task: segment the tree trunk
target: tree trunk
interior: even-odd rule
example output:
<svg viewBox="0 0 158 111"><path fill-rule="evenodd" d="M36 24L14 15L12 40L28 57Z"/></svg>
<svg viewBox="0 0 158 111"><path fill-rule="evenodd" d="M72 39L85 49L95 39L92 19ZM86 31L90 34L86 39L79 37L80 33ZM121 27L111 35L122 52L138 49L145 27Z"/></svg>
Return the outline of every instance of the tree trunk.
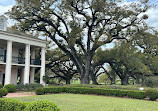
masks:
<svg viewBox="0 0 158 111"><path fill-rule="evenodd" d="M128 78L127 77L123 77L119 79L121 79L121 85L127 85L128 83Z"/></svg>
<svg viewBox="0 0 158 111"><path fill-rule="evenodd" d="M81 84L89 84L90 83L89 79L89 75L88 78L85 74L82 78L81 76Z"/></svg>
<svg viewBox="0 0 158 111"><path fill-rule="evenodd" d="M89 78L91 66L91 59L90 55L87 55L86 59L85 68L85 73L84 73L82 77L81 75L81 84L90 84L90 79Z"/></svg>
<svg viewBox="0 0 158 111"><path fill-rule="evenodd" d="M145 75L142 75L142 86L145 86Z"/></svg>
<svg viewBox="0 0 158 111"><path fill-rule="evenodd" d="M66 84L70 84L70 79L66 79Z"/></svg>
<svg viewBox="0 0 158 111"><path fill-rule="evenodd" d="M97 85L98 85L97 79L95 74L92 74L91 76L92 80L92 84Z"/></svg>
<svg viewBox="0 0 158 111"><path fill-rule="evenodd" d="M110 79L111 83L110 82L111 85L115 84L115 78L112 78Z"/></svg>
<svg viewBox="0 0 158 111"><path fill-rule="evenodd" d="M136 84L140 84L140 80L137 76L136 78L135 81L136 79Z"/></svg>

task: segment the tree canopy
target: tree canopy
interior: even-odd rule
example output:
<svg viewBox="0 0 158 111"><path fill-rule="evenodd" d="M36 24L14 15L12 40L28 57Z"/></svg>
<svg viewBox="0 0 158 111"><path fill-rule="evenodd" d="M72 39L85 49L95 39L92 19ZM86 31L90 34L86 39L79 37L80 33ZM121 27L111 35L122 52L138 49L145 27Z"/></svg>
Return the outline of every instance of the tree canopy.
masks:
<svg viewBox="0 0 158 111"><path fill-rule="evenodd" d="M144 20L148 18L148 16L144 14L150 7L148 4L148 0L141 0L137 2L132 2L128 4L124 4L119 0L16 0L16 4L8 14L9 14L11 18L17 20L17 29L25 32L30 31L37 32L50 38L74 63L81 77L81 84L89 84L90 80L90 77L93 78L94 72L93 70L94 56L97 49L106 44L111 43L114 41L124 40L131 41L133 40L133 36L140 36L141 33L138 33L142 27L147 26Z"/></svg>

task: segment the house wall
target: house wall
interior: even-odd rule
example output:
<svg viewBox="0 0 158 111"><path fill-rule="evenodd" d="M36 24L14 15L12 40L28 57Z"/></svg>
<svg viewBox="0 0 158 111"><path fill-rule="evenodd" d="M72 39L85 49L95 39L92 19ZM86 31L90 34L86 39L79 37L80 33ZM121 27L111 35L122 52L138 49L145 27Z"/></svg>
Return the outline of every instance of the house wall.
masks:
<svg viewBox="0 0 158 111"><path fill-rule="evenodd" d="M3 75L5 72L5 66L4 65L0 65L0 70L2 73Z"/></svg>
<svg viewBox="0 0 158 111"><path fill-rule="evenodd" d="M4 65L0 65L0 84L3 84L3 74L5 73L5 69Z"/></svg>
<svg viewBox="0 0 158 111"><path fill-rule="evenodd" d="M18 57L19 49L17 46L13 46L12 53L13 58L14 57Z"/></svg>
<svg viewBox="0 0 158 111"><path fill-rule="evenodd" d="M17 78L18 74L17 76L18 72L18 67L16 66L12 66L11 77L11 84L12 84L16 85L17 83Z"/></svg>
<svg viewBox="0 0 158 111"><path fill-rule="evenodd" d="M16 66L12 66L11 79L11 84L15 84L16 86L17 82L17 78L18 74L17 76L18 72L18 67ZM5 65L0 65L0 71L3 73L1 74L5 74Z"/></svg>
<svg viewBox="0 0 158 111"><path fill-rule="evenodd" d="M0 44L0 48L3 48L5 51L7 46L5 45L7 44Z"/></svg>

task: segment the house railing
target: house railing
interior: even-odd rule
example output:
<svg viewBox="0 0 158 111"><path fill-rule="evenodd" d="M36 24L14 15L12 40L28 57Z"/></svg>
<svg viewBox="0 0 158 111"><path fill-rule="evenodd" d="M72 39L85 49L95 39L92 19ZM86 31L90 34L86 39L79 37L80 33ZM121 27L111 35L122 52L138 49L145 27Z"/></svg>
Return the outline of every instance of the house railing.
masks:
<svg viewBox="0 0 158 111"><path fill-rule="evenodd" d="M41 60L39 59L31 59L30 64L33 65L41 65Z"/></svg>
<svg viewBox="0 0 158 111"><path fill-rule="evenodd" d="M14 57L13 55L12 60L13 63L21 64L25 64L25 58L19 57Z"/></svg>
<svg viewBox="0 0 158 111"><path fill-rule="evenodd" d="M4 55L0 55L0 62L6 62L6 56Z"/></svg>
<svg viewBox="0 0 158 111"><path fill-rule="evenodd" d="M12 56L12 63L21 64L25 64L25 58ZM30 62L31 65L41 65L41 60L39 59L31 59ZM2 62L6 63L6 56L4 55L0 55L0 62Z"/></svg>

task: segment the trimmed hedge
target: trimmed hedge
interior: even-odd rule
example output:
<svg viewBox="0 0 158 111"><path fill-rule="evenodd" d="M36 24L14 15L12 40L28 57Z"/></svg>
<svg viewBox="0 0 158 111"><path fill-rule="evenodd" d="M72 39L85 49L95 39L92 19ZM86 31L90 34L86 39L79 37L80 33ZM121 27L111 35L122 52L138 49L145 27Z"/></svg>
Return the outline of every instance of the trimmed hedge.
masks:
<svg viewBox="0 0 158 111"><path fill-rule="evenodd" d="M115 89L111 89L95 88L79 87L65 87L59 86L61 87L46 87L39 89L41 90L37 89L36 90L36 94L39 95L43 94L56 93L67 93L82 94L94 94L98 95L111 96L122 97L126 97L140 99L145 99L146 97L145 91L141 91L127 90Z"/></svg>
<svg viewBox="0 0 158 111"><path fill-rule="evenodd" d="M1 88L0 91L0 98L7 95L8 94L8 90L5 88Z"/></svg>
<svg viewBox="0 0 158 111"><path fill-rule="evenodd" d="M44 92L43 88L37 88L35 91L36 94L39 95L43 95L44 93Z"/></svg>
<svg viewBox="0 0 158 111"><path fill-rule="evenodd" d="M23 104L24 103L18 100L11 99L5 98L1 98L0 101L0 111L23 111L25 107L25 105Z"/></svg>
<svg viewBox="0 0 158 111"><path fill-rule="evenodd" d="M60 110L54 102L46 100L38 100L40 101L31 102L31 104L28 104L25 109L24 111L60 111Z"/></svg>
<svg viewBox="0 0 158 111"><path fill-rule="evenodd" d="M12 84L8 84L3 87L5 88L8 90L8 94L10 92L15 92L16 90L16 86Z"/></svg>
<svg viewBox="0 0 158 111"><path fill-rule="evenodd" d="M158 91L152 90L147 90L146 92L146 96L150 99L148 100L152 100L153 101L158 99Z"/></svg>
<svg viewBox="0 0 158 111"><path fill-rule="evenodd" d="M16 87L17 90L35 90L37 88L43 87L43 85L41 84L24 84L26 85L22 84L18 84Z"/></svg>
<svg viewBox="0 0 158 111"><path fill-rule="evenodd" d="M12 99L6 98L1 98L0 101L0 111L60 111L60 110L56 104L54 102L46 100L42 100L31 102L22 102L19 100Z"/></svg>
<svg viewBox="0 0 158 111"><path fill-rule="evenodd" d="M146 92L142 91L128 91L128 97L138 99L145 99L146 97Z"/></svg>

